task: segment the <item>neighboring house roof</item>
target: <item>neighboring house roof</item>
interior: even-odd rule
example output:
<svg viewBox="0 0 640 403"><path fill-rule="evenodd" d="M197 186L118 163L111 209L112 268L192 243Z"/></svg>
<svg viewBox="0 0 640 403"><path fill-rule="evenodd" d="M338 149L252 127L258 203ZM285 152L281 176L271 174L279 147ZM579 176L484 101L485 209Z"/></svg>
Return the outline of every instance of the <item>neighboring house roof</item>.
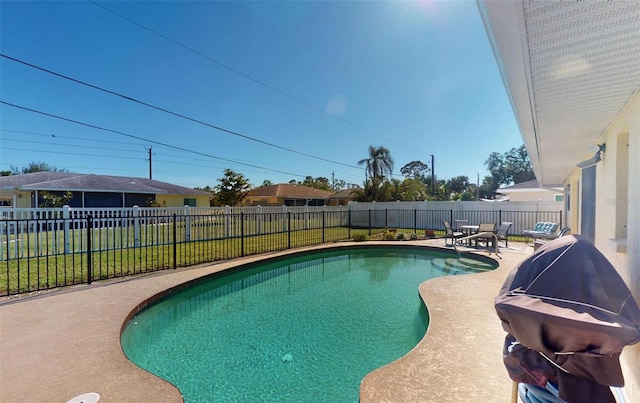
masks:
<svg viewBox="0 0 640 403"><path fill-rule="evenodd" d="M34 172L36 173L23 174L0 177L0 190L22 190L33 191L37 190L56 191L75 191L143 193L156 194L176 194L200 196L209 195L211 193L155 180L143 178L102 175L69 173L65 172Z"/></svg>
<svg viewBox="0 0 640 403"><path fill-rule="evenodd" d="M506 187L497 189L497 192L502 193L508 193L514 191L518 192L525 191L538 191L543 190L558 191L562 191L563 189L562 185L556 185L541 187L538 181L534 179L534 180L527 181L519 183Z"/></svg>
<svg viewBox="0 0 640 403"><path fill-rule="evenodd" d="M247 197L267 197L290 198L325 198L331 195L331 192L300 185L286 184L278 184L269 186L252 189L247 195Z"/></svg>
<svg viewBox="0 0 640 403"><path fill-rule="evenodd" d="M335 193L330 196L332 198L349 198L353 197L352 192L358 188L348 188Z"/></svg>

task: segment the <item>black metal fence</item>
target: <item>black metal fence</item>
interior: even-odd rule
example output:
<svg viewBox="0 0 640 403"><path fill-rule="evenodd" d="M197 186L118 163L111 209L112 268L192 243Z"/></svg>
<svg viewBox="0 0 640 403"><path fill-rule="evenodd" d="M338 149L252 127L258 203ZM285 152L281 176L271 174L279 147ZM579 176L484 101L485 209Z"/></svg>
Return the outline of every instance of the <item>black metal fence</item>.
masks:
<svg viewBox="0 0 640 403"><path fill-rule="evenodd" d="M514 223L510 234L521 234L523 230L532 228L538 220L556 222L562 227L562 211L535 211L529 212L497 211L387 210L337 211L179 215L106 218L101 217L0 220L0 295L13 295L78 284L89 284L93 281L127 276L230 259L245 256L349 239L357 232L370 235L392 227L399 231L419 233L423 230L443 230L442 221L468 220L470 224L510 221Z"/></svg>

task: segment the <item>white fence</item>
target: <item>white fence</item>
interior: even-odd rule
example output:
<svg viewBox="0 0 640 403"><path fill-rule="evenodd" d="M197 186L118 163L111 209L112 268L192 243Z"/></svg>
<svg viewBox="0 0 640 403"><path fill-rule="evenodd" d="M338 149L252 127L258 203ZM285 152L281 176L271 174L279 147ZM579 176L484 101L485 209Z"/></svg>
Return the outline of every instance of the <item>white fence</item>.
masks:
<svg viewBox="0 0 640 403"><path fill-rule="evenodd" d="M563 202L394 202L352 203L347 206L296 206L264 207L260 206L197 208L187 206L180 208L133 207L129 208L71 208L67 206L59 208L0 208L0 258L4 257L9 248L28 250L26 243L19 244L22 235L40 236L53 229L63 232L52 248L66 254L73 248L69 245L73 230L86 230L86 218L91 217L92 228L109 228L122 227L132 228L131 239L126 239L127 245L137 247L141 245L141 233L151 225L163 225L175 214L184 224L185 238L187 242L198 238L198 232L205 228L214 228L217 238L239 237L245 228L233 217L242 214L251 222L251 235L257 235L288 231L287 213L310 213L300 215L294 229L308 229L317 213L328 212L333 214L321 214L324 227L347 226L358 228L400 228L417 230L442 229L442 221L447 220L452 223L457 219L465 219L474 224L482 222L497 223L505 221L514 222L510 234L522 234L523 230L532 228L537 221L554 221L562 225ZM36 237L37 245L49 245Z"/></svg>

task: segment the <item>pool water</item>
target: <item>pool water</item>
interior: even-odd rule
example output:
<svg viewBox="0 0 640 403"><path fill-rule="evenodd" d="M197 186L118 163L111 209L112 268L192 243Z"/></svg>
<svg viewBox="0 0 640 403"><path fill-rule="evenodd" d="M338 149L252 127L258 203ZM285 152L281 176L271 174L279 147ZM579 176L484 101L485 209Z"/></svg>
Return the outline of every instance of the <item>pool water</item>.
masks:
<svg viewBox="0 0 640 403"><path fill-rule="evenodd" d="M132 319L124 331L121 339L124 352L132 362L177 386L187 402L358 402L360 381L366 374L403 356L415 346L425 334L428 322L427 313L418 294L418 284L437 276L492 270L495 264L458 257L447 252L390 249L355 249L316 253L272 262L201 283L151 306Z"/></svg>

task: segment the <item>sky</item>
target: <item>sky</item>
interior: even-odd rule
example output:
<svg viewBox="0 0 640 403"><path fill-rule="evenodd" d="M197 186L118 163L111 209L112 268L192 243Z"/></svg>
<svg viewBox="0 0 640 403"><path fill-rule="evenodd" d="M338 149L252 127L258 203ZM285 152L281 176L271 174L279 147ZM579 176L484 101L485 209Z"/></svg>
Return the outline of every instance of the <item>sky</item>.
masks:
<svg viewBox="0 0 640 403"><path fill-rule="evenodd" d="M523 142L475 1L257 1L95 1L0 1L0 164L0 170L25 167L34 161L72 172L148 178L151 164L152 178L188 187L216 186L227 168L244 175L256 187L264 182L283 183L312 176L362 185L366 174L357 161L367 158L369 145L388 147L394 162L394 178L402 179L400 168L415 160L431 165L432 154L436 178L445 179L465 175L473 183L489 174L484 163L492 152L505 153Z"/></svg>

